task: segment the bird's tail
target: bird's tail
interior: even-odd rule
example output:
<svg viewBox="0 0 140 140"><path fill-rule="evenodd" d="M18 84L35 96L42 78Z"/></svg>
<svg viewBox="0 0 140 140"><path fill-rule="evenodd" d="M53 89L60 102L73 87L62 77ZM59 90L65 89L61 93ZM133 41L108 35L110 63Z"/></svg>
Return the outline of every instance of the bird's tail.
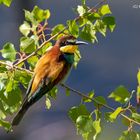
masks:
<svg viewBox="0 0 140 140"><path fill-rule="evenodd" d="M26 112L29 108L30 107L29 102L25 101L20 109L13 119L11 124L13 125L11 126L15 126L19 124L23 117Z"/></svg>

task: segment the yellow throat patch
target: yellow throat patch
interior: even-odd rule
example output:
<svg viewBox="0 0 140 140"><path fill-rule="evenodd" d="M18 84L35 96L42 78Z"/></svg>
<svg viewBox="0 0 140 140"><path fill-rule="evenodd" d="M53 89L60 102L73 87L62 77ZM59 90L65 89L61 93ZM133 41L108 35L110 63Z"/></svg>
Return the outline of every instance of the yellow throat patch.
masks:
<svg viewBox="0 0 140 140"><path fill-rule="evenodd" d="M61 47L60 50L64 53L75 53L75 52L78 48L78 46L76 45L66 45L68 46Z"/></svg>

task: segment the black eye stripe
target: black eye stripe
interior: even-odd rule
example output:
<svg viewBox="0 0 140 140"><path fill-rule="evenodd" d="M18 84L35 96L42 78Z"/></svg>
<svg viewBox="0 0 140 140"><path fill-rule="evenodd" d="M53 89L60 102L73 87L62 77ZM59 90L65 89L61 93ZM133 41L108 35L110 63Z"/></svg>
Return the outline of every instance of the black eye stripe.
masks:
<svg viewBox="0 0 140 140"><path fill-rule="evenodd" d="M66 42L61 42L60 46L73 45L75 45L75 42L65 41Z"/></svg>

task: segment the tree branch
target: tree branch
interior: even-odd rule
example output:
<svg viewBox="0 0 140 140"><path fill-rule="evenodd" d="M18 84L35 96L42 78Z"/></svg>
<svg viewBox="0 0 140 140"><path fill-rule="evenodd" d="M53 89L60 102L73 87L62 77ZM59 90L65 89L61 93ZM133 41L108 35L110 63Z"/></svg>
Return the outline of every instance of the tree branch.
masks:
<svg viewBox="0 0 140 140"><path fill-rule="evenodd" d="M104 107L112 111L115 111L115 109L105 104L100 103L100 102L93 98L91 98L77 90L74 89L70 87L65 84L61 83L60 85L64 88L69 90L73 92L74 93L75 93L80 96L91 100L91 101L103 106ZM125 118L131 122L132 122L140 126L140 123L130 118L122 113L120 113L121 116Z"/></svg>
<svg viewBox="0 0 140 140"><path fill-rule="evenodd" d="M48 39L48 40L44 42L39 46L41 47L39 47L32 53L23 59L17 62L14 66L17 66L28 59L29 58L33 56L43 47L49 42L59 35L60 34L64 32L68 27L67 25L66 27L56 34ZM101 0L103 1L99 2L93 7L88 10L88 12L94 12L94 9L101 5L105 2L107 1L105 0ZM81 16L78 16L78 17L74 19L77 21L79 20Z"/></svg>
<svg viewBox="0 0 140 140"><path fill-rule="evenodd" d="M27 69L16 66L11 63L12 64L0 61L0 64L3 65L7 66L8 67L11 69L16 69L22 71L24 71L28 73L33 74L33 72Z"/></svg>

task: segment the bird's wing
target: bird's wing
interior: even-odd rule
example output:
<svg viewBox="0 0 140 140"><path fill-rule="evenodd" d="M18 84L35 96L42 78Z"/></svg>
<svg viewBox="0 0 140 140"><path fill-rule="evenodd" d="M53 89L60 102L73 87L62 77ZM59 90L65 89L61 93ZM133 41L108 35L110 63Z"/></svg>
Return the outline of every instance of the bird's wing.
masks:
<svg viewBox="0 0 140 140"><path fill-rule="evenodd" d="M65 62L63 61L59 61L58 57L59 57L60 54L59 53L56 57L56 55L52 54L49 52L46 53L46 54L41 57L37 63L35 68L34 71L34 75L32 80L29 86L27 94L28 94L28 97L33 96L31 95L35 94L36 90L38 90L39 87L43 85L42 84L43 82L45 86L46 85L49 83L52 83L59 75L63 69L65 64Z"/></svg>

